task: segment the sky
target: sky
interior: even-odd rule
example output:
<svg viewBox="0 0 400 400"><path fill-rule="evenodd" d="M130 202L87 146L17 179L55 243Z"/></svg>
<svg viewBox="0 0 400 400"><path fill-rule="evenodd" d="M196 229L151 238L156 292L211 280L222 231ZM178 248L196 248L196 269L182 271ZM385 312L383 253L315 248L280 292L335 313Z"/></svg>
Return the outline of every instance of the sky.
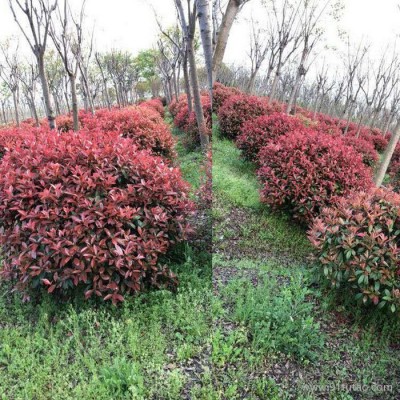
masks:
<svg viewBox="0 0 400 400"><path fill-rule="evenodd" d="M86 13L88 17L86 24L89 30L95 27L96 48L101 51L117 48L136 53L140 50L154 46L158 30L154 14L154 9L164 26L171 25L175 19L175 9L173 0L87 0ZM342 0L345 7L340 25L341 29L349 33L350 37L356 41L362 38L370 41L373 45L377 52L400 33L400 12L398 8L399 0ZM249 20L252 15L262 23L265 17L265 12L260 0L251 0L244 8L233 28L227 50L225 59L227 63L246 64L249 41ZM8 0L0 0L0 41L13 35L20 36L20 47L22 52L26 51L25 42L20 33L9 9ZM327 31L327 41L331 46L340 47L336 24L329 24L325 27ZM70 0L73 6L79 6L82 0Z"/></svg>
<svg viewBox="0 0 400 400"><path fill-rule="evenodd" d="M164 27L173 24L175 20L175 13L174 0L87 0L86 5L86 26L89 32L92 30L94 25L96 46L100 51L114 48L131 51L132 53L136 53L141 50L151 47L155 44L158 29L155 16L155 12ZM21 46L26 52L25 41L21 34L9 8L9 0L0 0L0 40L4 40L6 37L15 36L20 37ZM83 0L70 0L72 8L78 10Z"/></svg>
<svg viewBox="0 0 400 400"><path fill-rule="evenodd" d="M400 33L400 11L398 7L400 0L342 0L344 7L340 23L334 22L330 18L324 27L326 34L326 42L329 46L338 48L339 49L343 46L338 34L338 28L348 33L352 41L357 42L362 39L365 42L370 42L376 54ZM261 0L251 0L243 9L241 14L232 30L227 50L225 61L229 63L246 64L248 57L250 22L251 16L262 25L262 21L266 19L266 13L265 9L261 4Z"/></svg>

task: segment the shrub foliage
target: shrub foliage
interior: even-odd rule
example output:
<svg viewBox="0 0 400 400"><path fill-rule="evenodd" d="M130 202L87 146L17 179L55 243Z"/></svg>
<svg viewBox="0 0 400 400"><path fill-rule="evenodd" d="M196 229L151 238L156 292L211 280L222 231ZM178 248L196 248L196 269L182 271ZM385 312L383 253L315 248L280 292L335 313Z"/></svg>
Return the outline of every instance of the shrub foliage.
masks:
<svg viewBox="0 0 400 400"><path fill-rule="evenodd" d="M139 291L146 287L174 286L177 280L168 269L159 265L159 256L165 254L172 244L183 239L188 229L186 219L192 211L192 204L188 199L188 186L182 179L178 169L169 167L162 158L154 156L148 151L139 151L132 139L125 139L116 134L104 135L98 132L61 133L48 132L33 138L28 138L17 144L12 152L7 152L0 165L0 219L2 223L0 243L4 260L1 277L12 280L14 288L29 295L29 290L45 286L49 293L67 294L71 289L80 286L84 288L86 297L96 295L114 302L121 301L125 294Z"/></svg>
<svg viewBox="0 0 400 400"><path fill-rule="evenodd" d="M400 196L387 189L377 189L367 192L355 193L351 197L338 201L336 205L330 208L325 208L315 221L309 233L309 237L315 248L317 260L323 274L331 283L335 287L343 286L351 291L362 303L375 305L379 307L388 307L393 311L398 310L400 305Z"/></svg>
<svg viewBox="0 0 400 400"><path fill-rule="evenodd" d="M288 211L297 219L303 222L310 222L320 211L324 207L334 204L342 196L346 196L357 190L368 189L372 184L371 170L362 163L361 157L350 147L345 145L341 139L311 131L296 131L281 137L261 149L259 157L261 167L257 173L262 186L261 196L263 201L276 209L284 209Z"/></svg>

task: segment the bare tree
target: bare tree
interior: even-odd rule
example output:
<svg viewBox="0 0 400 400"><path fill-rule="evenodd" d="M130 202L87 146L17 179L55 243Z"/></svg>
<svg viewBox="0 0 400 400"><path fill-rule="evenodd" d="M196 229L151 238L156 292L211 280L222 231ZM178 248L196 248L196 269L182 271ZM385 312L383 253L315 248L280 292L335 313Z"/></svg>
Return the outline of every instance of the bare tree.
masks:
<svg viewBox="0 0 400 400"><path fill-rule="evenodd" d="M24 67L20 69L19 74L19 79L22 85L23 89L26 99L28 105L31 110L32 116L35 120L36 126L39 126L39 117L36 105L36 86L39 75L38 71L37 66L32 63L30 63Z"/></svg>
<svg viewBox="0 0 400 400"><path fill-rule="evenodd" d="M50 26L50 35L59 54L63 62L64 68L68 76L70 84L72 103L73 125L74 132L79 130L78 109L78 100L77 95L76 80L79 68L79 63L82 58L81 54L82 50L82 43L83 39L82 32L82 27L84 15L85 1L83 1L79 15L79 19L75 20L70 8L68 0L64 0L62 7L57 7L57 29L53 21ZM70 28L70 21L73 25L73 29Z"/></svg>
<svg viewBox="0 0 400 400"><path fill-rule="evenodd" d="M265 41L265 30L259 27L257 21L256 23L252 17L251 22L250 51L249 56L251 64L250 78L248 83L247 90L250 94L254 91L254 86L257 75L267 55L270 48L273 49L273 43L270 42L274 40L274 37L270 35L269 40Z"/></svg>
<svg viewBox="0 0 400 400"><path fill-rule="evenodd" d="M106 67L104 62L104 58L100 53L96 52L95 55L95 59L97 64L99 68L102 79L103 87L103 92L105 96L106 102L108 109L111 109L111 103L108 88L108 79L109 79L108 75L105 70Z"/></svg>
<svg viewBox="0 0 400 400"><path fill-rule="evenodd" d="M56 126L54 110L49 90L44 61L51 19L53 13L56 9L58 0L54 0L51 4L48 0L38 0L34 2L34 0L9 0L9 5L15 20L28 43L36 59L43 92L43 96L46 108L47 115L50 128L54 130ZM30 35L17 18L16 8L25 15L29 25Z"/></svg>
<svg viewBox="0 0 400 400"><path fill-rule="evenodd" d="M10 40L5 43L0 45L0 49L2 54L5 61L4 64L0 64L0 76L3 80L9 89L12 94L14 109L15 120L18 127L20 125L19 104L19 87L20 89L19 72L20 70L19 65L20 63L18 57L18 44L16 49L12 50L10 44Z"/></svg>
<svg viewBox="0 0 400 400"><path fill-rule="evenodd" d="M194 49L194 39L196 24L196 3L191 4L191 0L187 0L187 17L184 11L183 5L181 0L174 0L178 11L180 24L183 32L187 48L189 65L190 65L190 75L193 93L194 105L198 129L199 129L201 145L204 150L208 149L209 139L202 107L199 85L198 80Z"/></svg>
<svg viewBox="0 0 400 400"><path fill-rule="evenodd" d="M212 72L213 80L215 82L218 71L222 64L228 41L231 29L236 18L243 6L251 0L229 0L224 11L222 11L221 0L214 0L213 7L213 48L214 46ZM222 13L222 18L219 18L219 13Z"/></svg>
<svg viewBox="0 0 400 400"><path fill-rule="evenodd" d="M302 48L299 66L297 69L295 81L289 99L286 110L287 114L292 112L300 85L306 74L309 67L308 63L309 57L312 51L322 35L323 31L318 25L323 14L330 1L330 0L323 2L321 8L321 2L318 0L302 0L301 23L301 34Z"/></svg>
<svg viewBox="0 0 400 400"><path fill-rule="evenodd" d="M290 0L283 0L281 4L278 0L271 0L272 12L275 21L277 36L278 49L276 59L277 57L274 77L269 97L270 101L275 98L277 89L282 71L284 66L297 49L301 40L301 36L299 33L298 20L299 4L296 5L291 3Z"/></svg>

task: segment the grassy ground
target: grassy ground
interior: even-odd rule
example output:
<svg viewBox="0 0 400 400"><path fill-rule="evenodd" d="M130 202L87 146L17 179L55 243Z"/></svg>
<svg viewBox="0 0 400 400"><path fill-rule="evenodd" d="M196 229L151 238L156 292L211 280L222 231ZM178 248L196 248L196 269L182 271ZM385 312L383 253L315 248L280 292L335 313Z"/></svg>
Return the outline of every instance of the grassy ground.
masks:
<svg viewBox="0 0 400 400"><path fill-rule="evenodd" d="M213 144L214 226L213 272L216 309L214 316L215 329L212 358L214 363L213 384L218 399L400 399L399 323L390 318L361 314L353 315L317 281L309 255L311 250L305 232L284 216L270 213L259 201L257 183L252 165L241 160L239 152L231 142L219 139L216 131Z"/></svg>
<svg viewBox="0 0 400 400"><path fill-rule="evenodd" d="M53 400L86 399L173 399L196 398L197 392L201 392L200 383L209 379L210 371L205 360L210 352L210 336L212 321L212 293L210 259L207 255L194 251L188 245L179 247L170 257L169 264L179 277L181 284L176 295L167 291L152 292L128 299L119 308L100 302L84 302L81 298L70 304L57 304L52 298L45 296L39 302L24 304L3 285L0 289L0 399L15 400L49 399ZM178 143L179 161L185 178L196 188L199 183L199 167L201 158L199 153L187 153Z"/></svg>

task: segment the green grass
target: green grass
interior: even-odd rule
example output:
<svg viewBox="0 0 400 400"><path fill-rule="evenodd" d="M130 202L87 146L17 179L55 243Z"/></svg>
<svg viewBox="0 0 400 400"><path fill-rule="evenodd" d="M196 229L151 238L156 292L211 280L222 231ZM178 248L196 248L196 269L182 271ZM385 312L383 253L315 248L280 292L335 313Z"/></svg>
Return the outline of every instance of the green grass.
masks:
<svg viewBox="0 0 400 400"><path fill-rule="evenodd" d="M213 189L216 200L213 207L215 233L218 234L226 228L227 222L225 217L227 212L232 209L237 208L246 210L247 216L246 223L235 227L240 230L240 245L246 247L254 247L254 243L267 245L267 247L281 254L288 254L292 257L304 257L310 253L311 247L306 237L304 229L294 224L286 215L273 213L267 207L260 203L259 194L259 186L256 178L254 166L240 158L240 152L232 142L220 138L216 129L213 138Z"/></svg>

